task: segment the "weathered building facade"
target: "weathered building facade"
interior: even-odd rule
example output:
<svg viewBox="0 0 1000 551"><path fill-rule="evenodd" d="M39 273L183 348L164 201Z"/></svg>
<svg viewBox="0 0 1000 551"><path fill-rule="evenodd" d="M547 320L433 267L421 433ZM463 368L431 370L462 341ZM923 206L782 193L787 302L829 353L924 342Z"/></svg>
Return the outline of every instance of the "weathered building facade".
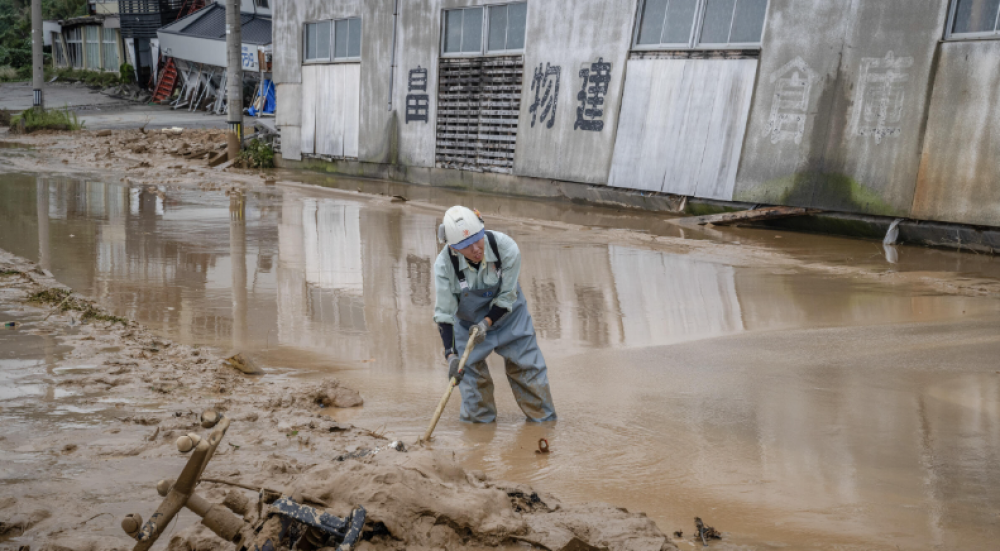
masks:
<svg viewBox="0 0 1000 551"><path fill-rule="evenodd" d="M511 3L494 0L287 0L274 4L274 66L283 161L325 162L328 170L432 184L548 195L547 188L566 189L568 183L739 202L795 205L838 211L1000 227L1000 3L993 0L531 0Z"/></svg>

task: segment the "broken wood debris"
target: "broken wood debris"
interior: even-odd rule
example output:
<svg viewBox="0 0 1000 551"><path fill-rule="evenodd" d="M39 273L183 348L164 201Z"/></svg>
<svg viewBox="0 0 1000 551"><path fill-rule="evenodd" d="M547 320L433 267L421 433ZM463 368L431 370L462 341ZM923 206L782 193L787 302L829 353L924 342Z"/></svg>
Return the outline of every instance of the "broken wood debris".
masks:
<svg viewBox="0 0 1000 551"><path fill-rule="evenodd" d="M704 225L727 226L769 220L792 217L810 215L823 212L819 209L812 209L800 207L778 206L773 206L735 212L729 212L699 217L697 221L698 225Z"/></svg>

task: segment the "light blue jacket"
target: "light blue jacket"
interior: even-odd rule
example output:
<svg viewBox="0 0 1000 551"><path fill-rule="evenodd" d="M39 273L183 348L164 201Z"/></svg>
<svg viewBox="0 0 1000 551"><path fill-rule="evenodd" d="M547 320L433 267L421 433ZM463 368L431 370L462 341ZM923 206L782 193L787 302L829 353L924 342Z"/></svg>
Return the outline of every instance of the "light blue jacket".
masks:
<svg viewBox="0 0 1000 551"><path fill-rule="evenodd" d="M461 290L450 259L448 255L457 255L459 268L464 272L469 289L481 289L496 285L498 278L495 268L496 257L485 236L484 260L480 264L479 271L474 270L460 253L453 252L449 246L445 246L436 259L434 266L436 298L434 317L436 323L454 324ZM510 237L500 232L493 231L501 258L503 284L492 304L510 311L517 297L517 282L521 265L521 255L516 242Z"/></svg>

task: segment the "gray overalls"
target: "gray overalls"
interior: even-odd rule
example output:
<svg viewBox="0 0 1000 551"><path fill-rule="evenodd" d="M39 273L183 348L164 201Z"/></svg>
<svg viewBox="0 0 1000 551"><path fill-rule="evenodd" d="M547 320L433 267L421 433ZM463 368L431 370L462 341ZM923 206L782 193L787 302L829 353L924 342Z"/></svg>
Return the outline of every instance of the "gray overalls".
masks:
<svg viewBox="0 0 1000 551"><path fill-rule="evenodd" d="M556 420L556 416L549 386L545 361L537 343L531 315L528 311L525 298L518 283L517 297L510 312L494 322L487 333L485 341L476 346L470 354L465 365L465 375L459 385L462 396L461 421L487 423L495 421L496 411L493 382L485 360L493 350L505 359L506 373L516 401L528 420L536 422ZM502 266L494 235L487 230L486 237L497 259L495 266L498 277L496 285L482 289L471 290L454 254L448 252L460 286L459 305L456 315L455 340L457 354L463 354L471 327L485 318L502 286Z"/></svg>

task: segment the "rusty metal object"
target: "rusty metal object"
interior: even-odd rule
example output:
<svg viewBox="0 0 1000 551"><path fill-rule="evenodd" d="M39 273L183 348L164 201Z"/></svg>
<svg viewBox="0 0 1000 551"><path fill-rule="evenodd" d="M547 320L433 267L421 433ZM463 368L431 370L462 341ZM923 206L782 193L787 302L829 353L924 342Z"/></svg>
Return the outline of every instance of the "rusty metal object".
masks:
<svg viewBox="0 0 1000 551"><path fill-rule="evenodd" d="M541 438L538 442L538 450L534 453L542 454L546 454L550 453L549 443L546 438Z"/></svg>

